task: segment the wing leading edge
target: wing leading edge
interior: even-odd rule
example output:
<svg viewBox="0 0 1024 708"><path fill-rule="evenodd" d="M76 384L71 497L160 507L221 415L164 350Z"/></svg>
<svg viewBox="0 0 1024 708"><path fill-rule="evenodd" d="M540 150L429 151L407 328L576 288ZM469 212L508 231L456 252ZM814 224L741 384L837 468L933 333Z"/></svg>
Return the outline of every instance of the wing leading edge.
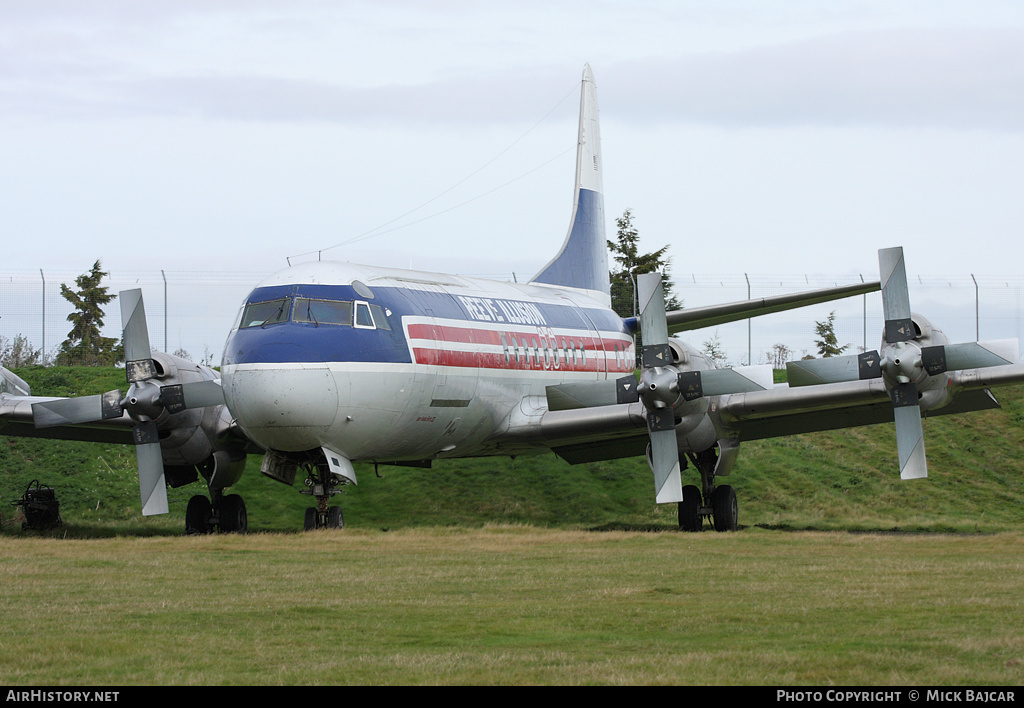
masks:
<svg viewBox="0 0 1024 708"><path fill-rule="evenodd" d="M665 318L669 334L704 328L798 308L878 291L882 288L879 280L871 282L840 286L762 298L756 298L728 303L667 312ZM639 318L625 318L626 327L634 333L639 327Z"/></svg>

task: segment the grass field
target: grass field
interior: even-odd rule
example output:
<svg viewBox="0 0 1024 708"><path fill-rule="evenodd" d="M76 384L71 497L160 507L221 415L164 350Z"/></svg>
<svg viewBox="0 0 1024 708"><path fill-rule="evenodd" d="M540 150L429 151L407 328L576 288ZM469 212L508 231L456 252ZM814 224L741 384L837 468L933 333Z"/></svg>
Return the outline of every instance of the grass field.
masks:
<svg viewBox="0 0 1024 708"><path fill-rule="evenodd" d="M0 617L0 682L10 685L586 684L908 685L1018 685L1024 677L1024 479L1019 455L1024 445L1024 388L999 392L1003 410L924 421L931 476L916 482L899 481L891 425L746 444L730 481L740 493L740 533L683 534L675 529L675 509L654 505L652 479L642 459L571 467L549 456L445 462L431 470L359 467L360 484L342 496L347 529L299 533L306 496L260 476L256 458L235 490L246 496L253 534L183 537L184 503L198 488L173 489L170 516L141 518L133 451L126 447L0 438ZM58 489L65 525L50 532L21 531L9 505L34 477ZM75 395L118 387L124 372L21 371L37 392Z"/></svg>
<svg viewBox="0 0 1024 708"><path fill-rule="evenodd" d="M1024 538L1018 533L974 535L751 531L734 534L700 534L578 531L519 527L491 527L219 536L79 540L0 538L0 577L4 623L0 628L0 682L23 685L534 684L1018 685L1024 674L1024 602Z"/></svg>

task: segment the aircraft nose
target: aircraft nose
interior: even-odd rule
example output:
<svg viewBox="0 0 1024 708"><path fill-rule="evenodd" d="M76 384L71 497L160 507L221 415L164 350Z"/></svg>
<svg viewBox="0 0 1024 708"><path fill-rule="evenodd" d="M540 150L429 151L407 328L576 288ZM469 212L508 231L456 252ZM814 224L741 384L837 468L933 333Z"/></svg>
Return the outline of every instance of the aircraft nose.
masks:
<svg viewBox="0 0 1024 708"><path fill-rule="evenodd" d="M339 395L334 376L325 363L278 364L267 366L254 365L233 367L232 371L224 376L224 390L229 410L241 428L257 442L269 448L287 451L300 451L320 446L326 432L334 422L339 408Z"/></svg>

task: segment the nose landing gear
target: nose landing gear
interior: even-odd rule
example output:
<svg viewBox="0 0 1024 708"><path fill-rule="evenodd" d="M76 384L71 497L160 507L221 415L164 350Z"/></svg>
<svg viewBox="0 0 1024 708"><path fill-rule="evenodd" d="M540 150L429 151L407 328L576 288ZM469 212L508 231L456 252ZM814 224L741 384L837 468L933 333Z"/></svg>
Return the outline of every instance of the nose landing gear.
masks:
<svg viewBox="0 0 1024 708"><path fill-rule="evenodd" d="M299 493L314 496L317 506L306 508L304 522L304 530L308 531L323 528L344 528L344 520L341 506L330 506L331 497L342 492L338 487L348 482L338 482L344 479L332 474L326 465L318 464L308 469L308 475L305 481L307 488Z"/></svg>

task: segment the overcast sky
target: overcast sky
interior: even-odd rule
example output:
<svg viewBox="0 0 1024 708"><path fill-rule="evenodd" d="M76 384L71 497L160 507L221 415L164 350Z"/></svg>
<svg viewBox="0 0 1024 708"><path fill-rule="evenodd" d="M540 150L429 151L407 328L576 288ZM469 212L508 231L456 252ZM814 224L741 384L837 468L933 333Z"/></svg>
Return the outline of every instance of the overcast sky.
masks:
<svg viewBox="0 0 1024 708"><path fill-rule="evenodd" d="M570 217L580 76L585 62L593 67L601 110L606 216L611 237L616 216L631 207L643 244L653 249L669 243L675 274L877 274L877 248L904 245L911 274L1022 274L1024 256L1024 2L1002 1L600 1L495 2L448 0L270 2L257 0L176 2L4 0L0 5L0 231L3 243L2 271L86 271L96 258L120 275L160 270L273 272L310 253L353 262L527 279L549 260L565 237Z"/></svg>

